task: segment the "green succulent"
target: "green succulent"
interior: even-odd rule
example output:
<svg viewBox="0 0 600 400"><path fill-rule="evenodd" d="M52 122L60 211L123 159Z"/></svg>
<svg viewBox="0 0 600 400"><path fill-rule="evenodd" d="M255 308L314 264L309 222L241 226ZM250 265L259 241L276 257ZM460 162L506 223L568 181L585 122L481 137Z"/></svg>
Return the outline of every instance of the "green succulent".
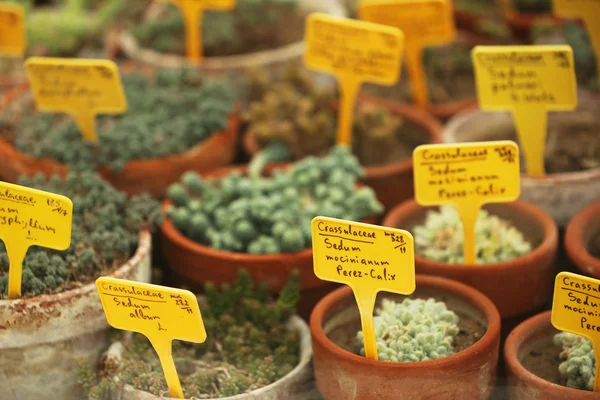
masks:
<svg viewBox="0 0 600 400"><path fill-rule="evenodd" d="M559 373L562 379L568 387L583 390L593 391L596 371L596 363L592 343L587 339L581 336L566 332L562 332L554 335L554 344L561 348L560 358Z"/></svg>

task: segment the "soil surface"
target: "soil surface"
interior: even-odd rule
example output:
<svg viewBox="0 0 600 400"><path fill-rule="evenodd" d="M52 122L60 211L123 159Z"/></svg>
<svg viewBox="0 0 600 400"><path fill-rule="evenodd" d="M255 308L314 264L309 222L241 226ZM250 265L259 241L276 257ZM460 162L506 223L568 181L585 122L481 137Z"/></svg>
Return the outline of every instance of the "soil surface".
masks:
<svg viewBox="0 0 600 400"><path fill-rule="evenodd" d="M528 370L537 376L545 380L556 384L563 385L558 369L560 362L559 356L560 354L560 348L554 345L551 338L541 346L529 352L521 361L522 365Z"/></svg>
<svg viewBox="0 0 600 400"><path fill-rule="evenodd" d="M594 257L600 259L600 231L597 231L592 237L587 247L588 252Z"/></svg>

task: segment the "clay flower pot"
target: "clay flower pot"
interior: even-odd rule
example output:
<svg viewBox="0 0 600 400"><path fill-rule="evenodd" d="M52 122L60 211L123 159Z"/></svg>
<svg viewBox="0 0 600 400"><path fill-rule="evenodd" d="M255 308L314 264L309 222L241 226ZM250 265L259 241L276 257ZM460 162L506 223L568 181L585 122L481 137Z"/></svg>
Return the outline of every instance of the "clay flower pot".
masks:
<svg viewBox="0 0 600 400"><path fill-rule="evenodd" d="M595 202L576 215L571 221L567 227L564 241L567 254L580 271L584 274L595 278L600 279L600 259L591 254L589 248L600 232L598 228L600 221L600 202Z"/></svg>
<svg viewBox="0 0 600 400"><path fill-rule="evenodd" d="M505 16L506 21L515 37L526 43L531 43L532 33L533 30L536 25L542 22L546 23L550 22L558 25L561 21L561 18L557 17L550 13L523 13L516 11L507 13Z"/></svg>
<svg viewBox="0 0 600 400"><path fill-rule="evenodd" d="M419 362L386 362L368 359L342 348L340 344L354 337L360 328L360 318L354 295L349 287L343 287L328 295L318 303L311 316L310 323L313 344L315 377L320 391L327 400L366 399L372 400L427 399L487 399L493 390L500 343L500 317L496 308L491 301L475 289L448 279L417 275L416 297L444 299L449 309L457 313L459 317L476 321L484 326L486 331L478 341L464 350L442 359ZM377 298L387 297L400 299L404 297L381 292Z"/></svg>
<svg viewBox="0 0 600 400"><path fill-rule="evenodd" d="M553 345L553 336L559 332L551 323L551 310L537 315L525 321L512 331L505 342L504 351L504 357L507 367L509 379L509 392L511 400L537 400L541 399L548 400L584 400L598 399L598 393L570 388L557 384L538 376L528 369L525 365L533 369L539 369L544 359L555 352L557 361L561 349ZM557 363L555 374L558 375L558 365Z"/></svg>
<svg viewBox="0 0 600 400"><path fill-rule="evenodd" d="M538 207L523 201L517 201L512 203L498 203L484 206L490 213L510 222L524 235L525 240L531 243L533 250L524 256L502 262L472 266L460 264L451 264L430 260L415 254L416 273L441 276L459 281L475 288L490 298L498 308L502 318L516 317L534 311L545 304L551 293L554 282L554 264L558 243L558 231L552 219ZM398 228L412 231L415 226L423 224L428 211L436 208L426 208L421 206L412 199L394 208L384 219L383 226Z"/></svg>
<svg viewBox="0 0 600 400"><path fill-rule="evenodd" d="M521 174L521 198L537 205L550 214L560 228L566 227L571 218L581 210L596 200L600 191L600 168L576 172L550 174L543 177L531 177L526 174ZM460 114L449 121L444 130L442 137L443 143L452 143L499 140L516 140L516 132L512 117L509 113L472 111ZM548 128L566 131L557 133L567 135L570 126L586 126L593 127L600 123L599 113L593 104L583 104L578 111L549 113Z"/></svg>
<svg viewBox="0 0 600 400"><path fill-rule="evenodd" d="M79 361L83 359L91 363L95 363L99 354L108 343L109 328L94 282L79 288L57 294L13 300L0 300L0 391L11 399L39 399L51 397L56 399L71 400L81 399L77 382L77 369ZM149 282L151 270L151 234L146 231L141 233L138 249L132 258L110 276L118 278Z"/></svg>

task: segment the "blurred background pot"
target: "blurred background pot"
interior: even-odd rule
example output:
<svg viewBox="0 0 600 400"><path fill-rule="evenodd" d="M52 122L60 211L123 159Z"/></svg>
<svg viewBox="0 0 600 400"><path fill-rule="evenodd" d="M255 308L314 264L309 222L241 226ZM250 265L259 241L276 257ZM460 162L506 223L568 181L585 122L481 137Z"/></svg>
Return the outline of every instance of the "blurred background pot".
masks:
<svg viewBox="0 0 600 400"><path fill-rule="evenodd" d="M600 202L595 202L576 215L569 224L566 230L564 242L567 253L570 258L582 274L598 279L600 278Z"/></svg>

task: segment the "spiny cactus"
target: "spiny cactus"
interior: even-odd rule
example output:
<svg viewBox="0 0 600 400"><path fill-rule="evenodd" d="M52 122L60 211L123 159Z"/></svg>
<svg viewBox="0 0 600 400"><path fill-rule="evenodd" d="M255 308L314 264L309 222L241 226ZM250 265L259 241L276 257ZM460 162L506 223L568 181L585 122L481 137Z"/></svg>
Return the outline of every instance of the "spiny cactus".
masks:
<svg viewBox="0 0 600 400"><path fill-rule="evenodd" d="M123 194L118 192L94 173L87 172L80 175L73 173L63 179L56 176L47 181L44 177L22 178L20 184L26 186L64 195L72 199L74 208L71 245L66 251L58 251L36 246L30 248L24 261L22 286L23 296L28 297L65 291L91 282L108 271L119 267L131 257L138 245L140 229L152 227L160 218L159 203L146 195L138 196L129 199ZM9 261L4 244L0 241L0 299L4 298L7 293Z"/></svg>
<svg viewBox="0 0 600 400"><path fill-rule="evenodd" d="M554 344L562 349L560 356L559 374L568 387L583 390L593 391L596 369L596 362L593 350L592 343L587 339L581 336L566 332L562 332L554 335Z"/></svg>
<svg viewBox="0 0 600 400"><path fill-rule="evenodd" d="M439 302L432 298L426 299L412 299L406 298L401 303L388 299L382 299L381 309L376 310L374 321L378 355L379 360L394 362L417 362L442 358L454 354L454 339L459 332L458 322L459 318L455 313L447 309L445 303ZM364 343L364 335L361 330L358 335L359 340ZM364 347L360 352L364 356Z"/></svg>
<svg viewBox="0 0 600 400"><path fill-rule="evenodd" d="M420 255L432 260L453 264L464 264L463 244L464 240L463 227L460 217L455 208L449 204L440 207L439 211L429 211L423 225L416 226L413 231L415 242L415 251ZM494 263L508 260L519 257L531 251L531 245L525 241L523 234L508 222L490 214L484 210L480 210L475 227L475 238L477 258L477 263L482 264Z"/></svg>
<svg viewBox="0 0 600 400"><path fill-rule="evenodd" d="M202 180L196 173L188 173L183 176L181 183L174 184L168 190L167 194L173 205L166 213L178 230L191 239L216 249L254 254L266 254L298 252L311 246L311 220L319 215L355 221L363 220L384 211L382 205L378 202L372 189L365 187L357 189L356 180L364 172L355 158L344 148L336 147L324 158L309 157L284 170L277 170L268 178L242 176L238 171L218 180Z"/></svg>

